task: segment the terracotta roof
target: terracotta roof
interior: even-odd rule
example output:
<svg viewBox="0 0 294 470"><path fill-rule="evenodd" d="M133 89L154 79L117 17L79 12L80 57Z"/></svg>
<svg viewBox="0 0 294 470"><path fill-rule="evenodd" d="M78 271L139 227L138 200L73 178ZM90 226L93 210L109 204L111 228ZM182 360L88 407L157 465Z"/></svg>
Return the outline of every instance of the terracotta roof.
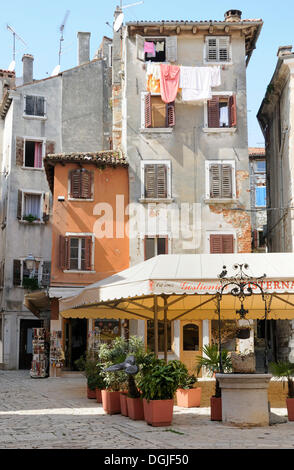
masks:
<svg viewBox="0 0 294 470"><path fill-rule="evenodd" d="M225 24L230 26L235 25L237 25L249 22L261 22L264 20L260 19L242 19L242 20L233 22L222 20L153 20L155 21L150 20L148 21L144 20L129 22L126 23L126 25L147 24L172 23L181 24L185 23L189 24L194 23L225 23Z"/></svg>
<svg viewBox="0 0 294 470"><path fill-rule="evenodd" d="M92 152L79 152L65 153L51 154L47 155L44 159L44 163L46 174L50 189L53 193L54 181L54 166L58 163L81 163L86 164L88 163L95 164L97 167L102 168L107 166L112 167L128 167L128 163L124 155L121 151L109 150L104 151Z"/></svg>
<svg viewBox="0 0 294 470"><path fill-rule="evenodd" d="M261 156L265 157L265 148L263 147L249 147L248 152L249 150L249 156Z"/></svg>

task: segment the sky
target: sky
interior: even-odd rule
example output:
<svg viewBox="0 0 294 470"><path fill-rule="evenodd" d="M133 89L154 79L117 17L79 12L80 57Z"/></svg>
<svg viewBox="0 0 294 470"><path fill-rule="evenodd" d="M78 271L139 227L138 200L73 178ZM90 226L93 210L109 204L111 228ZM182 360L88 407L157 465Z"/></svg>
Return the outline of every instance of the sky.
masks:
<svg viewBox="0 0 294 470"><path fill-rule="evenodd" d="M40 79L50 76L58 61L60 28L68 10L69 12L64 29L63 53L61 57L61 71L77 66L77 31L91 31L91 59L99 46L104 35L112 38L112 27L105 23L112 24L115 7L120 4L120 0L51 0L47 2L43 0L16 0L9 2L0 0L1 11L0 28L0 68L7 69L13 58L13 35L7 28L8 23L27 45L20 40L16 40L16 76L22 76L22 57L24 53L34 54L34 79ZM251 18L260 18L265 22L247 69L248 138L250 147L260 147L264 145L264 140L256 118L257 113L277 63L277 51L279 46L293 44L294 0L281 0L277 2L273 0L211 0L206 2L197 0L144 0L143 4L124 9L125 21L150 20L223 20L225 12L230 9L238 9L242 11L242 19ZM123 0L123 5L134 3L140 0Z"/></svg>

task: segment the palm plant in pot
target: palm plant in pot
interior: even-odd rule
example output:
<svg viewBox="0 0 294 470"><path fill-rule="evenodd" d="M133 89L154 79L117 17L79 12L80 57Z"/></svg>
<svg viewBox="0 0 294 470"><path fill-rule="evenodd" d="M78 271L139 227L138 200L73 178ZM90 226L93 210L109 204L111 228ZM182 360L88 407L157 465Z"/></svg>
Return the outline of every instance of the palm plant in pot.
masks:
<svg viewBox="0 0 294 470"><path fill-rule="evenodd" d="M271 373L276 377L280 379L286 378L288 387L288 395L286 399L287 408L288 412L288 421L294 421L294 363L287 361L277 361L279 362L274 362L269 365Z"/></svg>
<svg viewBox="0 0 294 470"><path fill-rule="evenodd" d="M203 356L197 358L196 369L198 375L203 367L207 370L210 375L215 376L215 374L220 372L220 357L217 343L216 344L207 345L202 348ZM218 379L216 379L215 386L215 394L211 397L210 401L211 405L211 420L216 421L222 421L221 391ZM223 372L227 373L231 371L232 367L230 357L228 351L224 349L221 356L222 362Z"/></svg>
<svg viewBox="0 0 294 470"><path fill-rule="evenodd" d="M178 406L187 408L194 407L199 407L201 399L201 391L202 391L201 387L194 387L194 385L197 381L197 377L193 374L189 374L186 368L186 373L181 382L176 392L177 404Z"/></svg>
<svg viewBox="0 0 294 470"><path fill-rule="evenodd" d="M173 415L174 395L185 374L185 367L179 360L173 360L166 364L164 360L156 358L155 354L147 354L143 362L138 382L138 386L142 393L144 410L145 421L152 426L167 426L171 424Z"/></svg>

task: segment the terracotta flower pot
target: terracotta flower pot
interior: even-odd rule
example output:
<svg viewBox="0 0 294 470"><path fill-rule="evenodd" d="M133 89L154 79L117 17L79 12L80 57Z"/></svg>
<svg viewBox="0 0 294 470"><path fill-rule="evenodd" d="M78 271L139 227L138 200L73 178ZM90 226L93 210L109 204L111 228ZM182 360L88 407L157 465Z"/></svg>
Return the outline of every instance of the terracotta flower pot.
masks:
<svg viewBox="0 0 294 470"><path fill-rule="evenodd" d="M102 402L104 411L108 414L117 414L121 412L120 401L120 391L116 392L107 390L102 390L101 392L102 398Z"/></svg>
<svg viewBox="0 0 294 470"><path fill-rule="evenodd" d="M128 416L128 411L127 398L127 394L124 392L120 392L120 400L121 414L124 416Z"/></svg>
<svg viewBox="0 0 294 470"><path fill-rule="evenodd" d="M135 420L144 420L144 413L143 400L140 398L133 398L127 397L128 416L132 419Z"/></svg>
<svg viewBox="0 0 294 470"><path fill-rule="evenodd" d="M202 390L201 386L196 388L188 389L178 389L176 392L177 404L178 406L187 408L194 407L200 407L201 395Z"/></svg>
<svg viewBox="0 0 294 470"><path fill-rule="evenodd" d="M286 398L286 401L288 413L288 421L294 421L294 398Z"/></svg>
<svg viewBox="0 0 294 470"><path fill-rule="evenodd" d="M211 420L214 421L222 421L222 404L221 397L212 397L210 398L211 412Z"/></svg>
<svg viewBox="0 0 294 470"><path fill-rule="evenodd" d="M150 400L149 402L145 399L143 399L144 414L145 420L147 423L153 426L168 426L172 423L173 413L173 409L174 401L173 399L161 400Z"/></svg>
<svg viewBox="0 0 294 470"><path fill-rule="evenodd" d="M97 403L102 403L102 400L101 389L96 388L96 397Z"/></svg>
<svg viewBox="0 0 294 470"><path fill-rule="evenodd" d="M90 399L96 399L96 390L94 389L95 390L91 390L87 385L87 398Z"/></svg>

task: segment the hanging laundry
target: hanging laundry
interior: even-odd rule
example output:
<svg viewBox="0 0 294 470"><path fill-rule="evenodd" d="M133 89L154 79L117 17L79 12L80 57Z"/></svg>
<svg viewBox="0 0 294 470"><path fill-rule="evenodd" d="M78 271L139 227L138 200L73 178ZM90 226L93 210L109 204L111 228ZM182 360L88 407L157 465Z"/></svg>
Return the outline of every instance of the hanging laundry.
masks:
<svg viewBox="0 0 294 470"><path fill-rule="evenodd" d="M217 87L221 85L221 70L220 66L212 66L214 67L210 67L211 71L211 86L213 87Z"/></svg>
<svg viewBox="0 0 294 470"><path fill-rule="evenodd" d="M144 44L144 52L151 55L150 56L150 57L154 57L156 56L154 43L153 42L149 42L145 41Z"/></svg>
<svg viewBox="0 0 294 470"><path fill-rule="evenodd" d="M150 75L152 75L155 80L160 80L160 63L157 63L149 61L148 63L147 61L147 68L146 73L147 77Z"/></svg>
<svg viewBox="0 0 294 470"><path fill-rule="evenodd" d="M220 127L229 127L229 111L228 106L221 106L220 109Z"/></svg>
<svg viewBox="0 0 294 470"><path fill-rule="evenodd" d="M163 52L164 50L164 42L156 42L155 48L156 52Z"/></svg>
<svg viewBox="0 0 294 470"><path fill-rule="evenodd" d="M153 75L149 75L147 81L147 91L149 91L151 93L160 93L160 80L158 79L154 79Z"/></svg>
<svg viewBox="0 0 294 470"><path fill-rule="evenodd" d="M160 67L160 83L161 95L162 99L165 103L169 103L174 102L179 88L180 71L180 67L175 65L161 64Z"/></svg>
<svg viewBox="0 0 294 470"><path fill-rule="evenodd" d="M212 71L210 67L193 67L181 66L180 71L180 81L179 85L182 90L182 100L187 102L194 101L198 101L202 102L205 100L211 99L212 96L211 91Z"/></svg>

